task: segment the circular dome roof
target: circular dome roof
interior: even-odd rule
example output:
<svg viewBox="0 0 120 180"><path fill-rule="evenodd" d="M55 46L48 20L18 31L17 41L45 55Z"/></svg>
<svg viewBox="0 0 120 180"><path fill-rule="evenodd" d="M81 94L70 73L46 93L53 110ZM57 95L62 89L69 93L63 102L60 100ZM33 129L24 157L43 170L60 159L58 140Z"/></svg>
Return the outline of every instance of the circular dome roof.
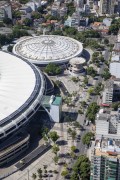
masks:
<svg viewBox="0 0 120 180"><path fill-rule="evenodd" d="M76 57L74 59L73 57L70 61L70 64L75 64L75 65L79 64L83 64L87 61L83 58L81 57Z"/></svg>
<svg viewBox="0 0 120 180"><path fill-rule="evenodd" d="M75 57L81 54L83 50L83 48L82 43L81 43L74 39L67 37L63 36L49 35L40 35L42 36L29 37L23 40L19 41L18 42L14 47L13 49L13 53L14 53L32 62L32 63L39 64L47 64L51 62L58 63L62 63L67 61L73 57Z"/></svg>
<svg viewBox="0 0 120 180"><path fill-rule="evenodd" d="M0 51L0 79L0 128L3 123L4 123L10 120L14 121L14 117L16 117L17 119L19 113L19 116L23 116L26 110L28 114L29 113L33 107L33 104L36 105L36 100L39 101L40 99L40 96L38 100L38 98L39 94L42 98L44 85L44 80L42 75L35 66L30 63L10 54Z"/></svg>

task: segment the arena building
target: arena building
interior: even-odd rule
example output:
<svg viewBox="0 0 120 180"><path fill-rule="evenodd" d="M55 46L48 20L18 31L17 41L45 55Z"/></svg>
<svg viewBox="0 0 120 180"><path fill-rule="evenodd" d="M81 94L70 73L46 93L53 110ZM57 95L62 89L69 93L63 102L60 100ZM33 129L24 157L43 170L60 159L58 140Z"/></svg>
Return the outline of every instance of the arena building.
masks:
<svg viewBox="0 0 120 180"><path fill-rule="evenodd" d="M71 58L79 56L82 54L83 48L82 43L81 43L78 41L69 37L54 35L41 35L39 36L29 37L23 38L17 42L13 49L13 53L26 60L28 60L32 63L36 64L37 65L46 65L50 63L56 63L63 64L69 61Z"/></svg>
<svg viewBox="0 0 120 180"><path fill-rule="evenodd" d="M0 140L6 137L13 132L18 130L23 124L27 123L30 119L35 113L37 111L41 104L41 99L42 99L45 88L44 78L40 70L39 70L33 65L29 62L22 59L16 56L0 51L0 58L1 56L0 65Z"/></svg>

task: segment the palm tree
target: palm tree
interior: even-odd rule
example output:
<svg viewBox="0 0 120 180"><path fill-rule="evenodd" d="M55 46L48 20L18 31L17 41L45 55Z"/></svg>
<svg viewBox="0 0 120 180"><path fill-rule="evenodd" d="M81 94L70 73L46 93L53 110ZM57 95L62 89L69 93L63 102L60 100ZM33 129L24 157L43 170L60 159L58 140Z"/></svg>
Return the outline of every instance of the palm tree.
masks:
<svg viewBox="0 0 120 180"><path fill-rule="evenodd" d="M33 172L32 177L34 180L37 178L37 175L34 173Z"/></svg>

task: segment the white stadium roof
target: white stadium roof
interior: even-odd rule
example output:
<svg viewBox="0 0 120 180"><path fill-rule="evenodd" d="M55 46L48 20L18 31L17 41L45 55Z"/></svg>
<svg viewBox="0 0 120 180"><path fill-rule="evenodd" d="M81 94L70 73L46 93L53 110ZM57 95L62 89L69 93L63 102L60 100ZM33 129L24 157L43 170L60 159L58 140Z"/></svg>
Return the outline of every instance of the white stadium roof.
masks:
<svg viewBox="0 0 120 180"><path fill-rule="evenodd" d="M23 60L18 57L12 55L4 52L0 51L0 131L1 133L1 128L3 123L10 121L10 119L14 122L15 118L14 117L18 118L18 114L25 117L25 109L29 115L29 111L30 113L32 108L32 111L34 108L38 103L43 94L44 84L44 80L42 74L37 70L35 66L30 63ZM23 118L22 116L21 119Z"/></svg>
<svg viewBox="0 0 120 180"><path fill-rule="evenodd" d="M82 43L81 43L78 41L69 37L53 35L39 35L41 36L30 37L23 39L19 41L16 44L13 49L13 53L33 63L38 64L47 64L51 62L58 63L63 63L74 57L75 57L81 54L83 50L83 48Z"/></svg>

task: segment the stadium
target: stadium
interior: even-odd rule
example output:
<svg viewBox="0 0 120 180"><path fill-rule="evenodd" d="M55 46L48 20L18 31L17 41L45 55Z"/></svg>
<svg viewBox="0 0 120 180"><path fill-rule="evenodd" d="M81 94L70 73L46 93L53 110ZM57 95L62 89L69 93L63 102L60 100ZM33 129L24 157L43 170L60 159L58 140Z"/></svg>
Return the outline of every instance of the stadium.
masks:
<svg viewBox="0 0 120 180"><path fill-rule="evenodd" d="M42 35L38 36L30 37L23 38L16 43L13 49L13 53L21 57L26 60L28 60L32 63L36 64L37 65L46 65L50 63L55 63L62 64L68 62L71 58L79 56L82 54L83 48L82 43L81 43L78 41L69 37L54 35Z"/></svg>
<svg viewBox="0 0 120 180"><path fill-rule="evenodd" d="M30 63L10 54L0 51L0 57L2 57L1 61L0 62L0 103L1 101L0 110L0 139L1 139L17 129L29 120L31 116L35 113L40 106L40 104L44 91L44 79L42 73L35 66Z"/></svg>

